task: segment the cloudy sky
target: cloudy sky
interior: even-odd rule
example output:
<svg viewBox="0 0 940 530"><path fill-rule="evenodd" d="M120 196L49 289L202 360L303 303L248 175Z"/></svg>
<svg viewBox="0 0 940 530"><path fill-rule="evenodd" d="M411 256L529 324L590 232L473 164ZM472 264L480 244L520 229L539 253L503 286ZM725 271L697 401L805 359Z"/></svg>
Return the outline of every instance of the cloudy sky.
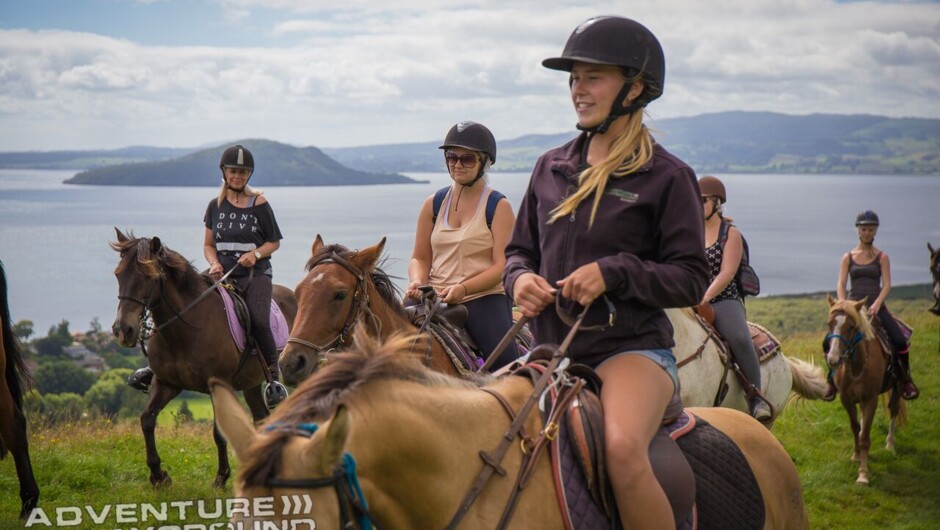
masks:
<svg viewBox="0 0 940 530"><path fill-rule="evenodd" d="M540 67L542 58L558 55L573 27L594 14L621 14L643 22L661 39L667 59L665 95L648 108L652 120L728 110L762 110L794 114L853 113L940 118L940 3L924 1L747 0L636 0L583 2L575 0L0 0L0 151L109 148L137 145L191 147L250 137L267 138L297 145L333 147L438 140L455 121L470 119L486 123L500 140L531 133L571 132L575 118L568 99L566 75Z"/></svg>

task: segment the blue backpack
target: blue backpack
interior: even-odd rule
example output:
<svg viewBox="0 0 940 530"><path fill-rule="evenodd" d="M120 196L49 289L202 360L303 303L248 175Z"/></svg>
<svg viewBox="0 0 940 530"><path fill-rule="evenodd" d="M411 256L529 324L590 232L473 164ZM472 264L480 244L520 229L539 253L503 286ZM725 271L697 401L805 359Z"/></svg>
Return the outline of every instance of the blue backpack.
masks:
<svg viewBox="0 0 940 530"><path fill-rule="evenodd" d="M487 199L486 207L485 211L487 227L491 229L492 223L498 203L502 199L506 197L503 194L493 189ZM432 224L435 223L447 193L451 186L447 186L437 191L434 196L433 201Z"/></svg>

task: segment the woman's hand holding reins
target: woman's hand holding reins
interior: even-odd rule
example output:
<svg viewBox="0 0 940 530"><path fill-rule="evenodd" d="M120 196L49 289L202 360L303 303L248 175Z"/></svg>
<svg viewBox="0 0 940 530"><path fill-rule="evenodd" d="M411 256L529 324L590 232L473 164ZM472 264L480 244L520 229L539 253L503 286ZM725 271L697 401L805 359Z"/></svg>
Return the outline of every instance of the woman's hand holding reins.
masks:
<svg viewBox="0 0 940 530"><path fill-rule="evenodd" d="M544 278L534 273L526 273L519 276L514 283L512 297L514 302L526 317L533 318L554 301L557 290L550 285Z"/></svg>
<svg viewBox="0 0 940 530"><path fill-rule="evenodd" d="M580 267L563 279L556 282L558 287L562 288L561 295L576 302L585 307L589 306L592 302L607 290L605 281L598 263L592 262Z"/></svg>
<svg viewBox="0 0 940 530"><path fill-rule="evenodd" d="M469 294L466 286L462 283L458 283L444 288L438 295L442 302L452 304L462 302L465 297Z"/></svg>
<svg viewBox="0 0 940 530"><path fill-rule="evenodd" d="M217 281L222 276L223 272L223 266L217 261L215 261L210 264L209 270L208 268L208 273L210 277Z"/></svg>

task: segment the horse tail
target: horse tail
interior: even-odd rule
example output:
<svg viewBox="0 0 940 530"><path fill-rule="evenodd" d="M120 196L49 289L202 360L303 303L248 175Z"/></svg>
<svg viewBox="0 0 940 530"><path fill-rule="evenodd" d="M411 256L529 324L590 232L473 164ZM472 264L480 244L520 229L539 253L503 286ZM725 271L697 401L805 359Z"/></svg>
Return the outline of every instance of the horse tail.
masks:
<svg viewBox="0 0 940 530"><path fill-rule="evenodd" d="M898 399L898 413L895 418L896 422L896 427L903 427L907 422L907 401L901 397L901 391L896 385L886 393L882 394L886 417L891 418L890 402L894 399Z"/></svg>
<svg viewBox="0 0 940 530"><path fill-rule="evenodd" d="M13 331L8 302L8 294L5 270L0 261L0 321L2 325L3 348L6 356L5 380L13 399L15 408L21 410L24 385L29 383L29 376L25 364L22 345L18 338Z"/></svg>
<svg viewBox="0 0 940 530"><path fill-rule="evenodd" d="M801 398L816 399L820 399L825 395L827 387L827 383L825 375L815 364L803 360L786 357L790 369L792 380L792 388Z"/></svg>

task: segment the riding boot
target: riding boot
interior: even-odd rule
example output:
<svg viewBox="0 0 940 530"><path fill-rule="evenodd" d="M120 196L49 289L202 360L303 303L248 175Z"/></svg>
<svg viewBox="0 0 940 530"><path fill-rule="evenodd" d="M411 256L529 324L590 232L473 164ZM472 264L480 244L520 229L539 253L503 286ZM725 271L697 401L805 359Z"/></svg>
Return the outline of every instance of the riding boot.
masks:
<svg viewBox="0 0 940 530"><path fill-rule="evenodd" d="M763 424L772 418L772 413L768 404L760 397L755 395L748 400L750 415Z"/></svg>
<svg viewBox="0 0 940 530"><path fill-rule="evenodd" d="M903 350L899 351L897 355L898 363L901 369L902 387L902 396L907 400L913 400L919 397L919 390L913 380L910 372L909 357L909 347L907 347Z"/></svg>
<svg viewBox="0 0 940 530"><path fill-rule="evenodd" d="M287 389L279 380L279 372L276 355L271 357L267 356L265 361L270 377L270 382L266 384L263 392L265 403L268 409L273 409L287 397L288 393Z"/></svg>
<svg viewBox="0 0 940 530"><path fill-rule="evenodd" d="M129 387L139 390L145 393L149 393L150 385L154 376L152 369L148 366L137 370L129 376L126 382Z"/></svg>

